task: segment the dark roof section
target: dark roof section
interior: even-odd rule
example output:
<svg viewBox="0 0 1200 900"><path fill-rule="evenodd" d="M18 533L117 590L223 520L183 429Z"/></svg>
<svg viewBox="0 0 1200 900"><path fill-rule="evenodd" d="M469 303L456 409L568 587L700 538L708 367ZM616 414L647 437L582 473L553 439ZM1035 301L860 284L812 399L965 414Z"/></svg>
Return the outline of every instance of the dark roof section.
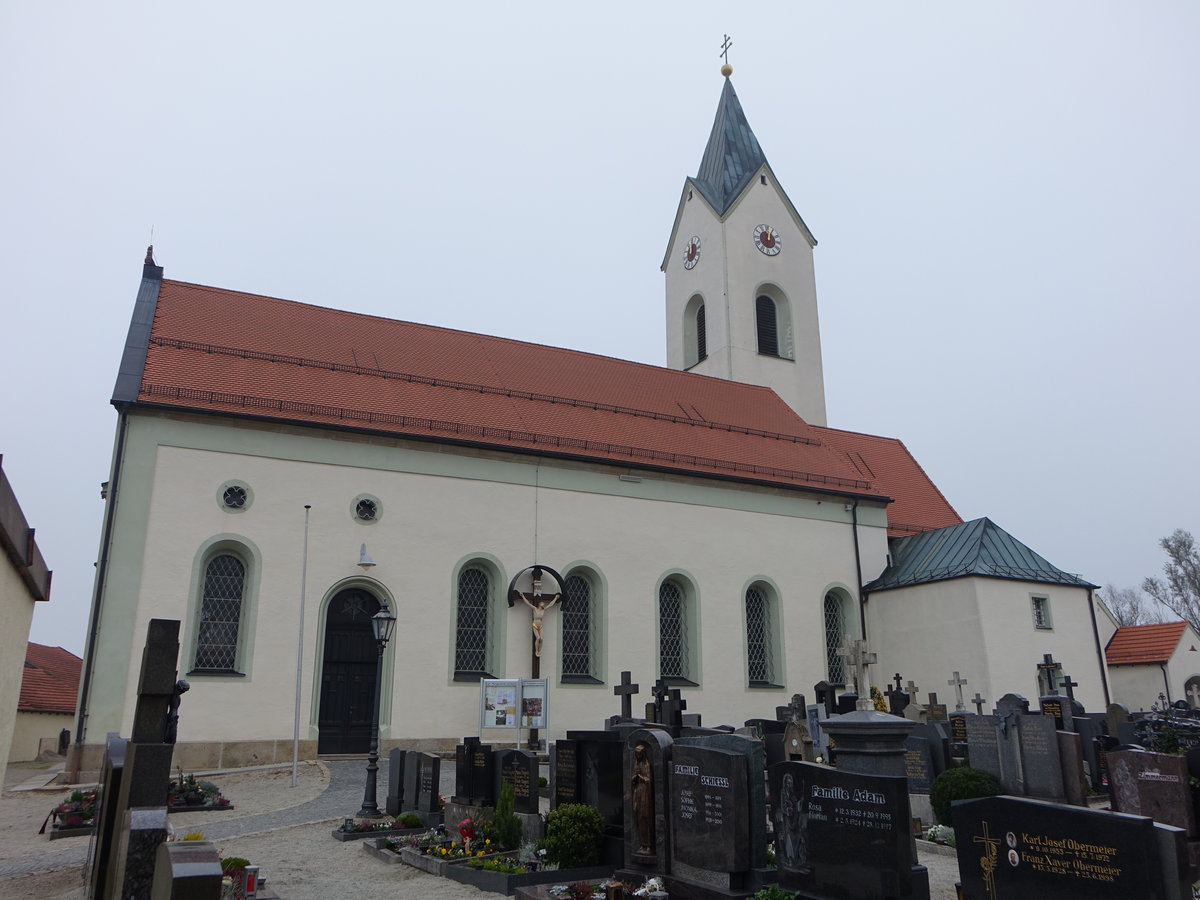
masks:
<svg viewBox="0 0 1200 900"><path fill-rule="evenodd" d="M79 657L61 647L53 647L28 642L18 707L18 711L71 714L75 713L82 661Z"/></svg>
<svg viewBox="0 0 1200 900"><path fill-rule="evenodd" d="M891 548L892 563L878 579L864 586L864 591L875 592L963 577L979 576L1048 584L1056 584L1092 588L1097 586L1059 569L985 517L893 541Z"/></svg>
<svg viewBox="0 0 1200 900"><path fill-rule="evenodd" d="M2 466L4 457L0 454L0 549L8 558L34 601L45 601L49 599L52 575L34 538L35 530L29 526Z"/></svg>
<svg viewBox="0 0 1200 900"><path fill-rule="evenodd" d="M730 79L726 78L713 125L698 172L694 182L719 215L723 216L753 176L767 160L748 122Z"/></svg>
<svg viewBox="0 0 1200 900"><path fill-rule="evenodd" d="M136 402L143 375L148 349L149 340L163 278L163 268L154 264L148 252L139 289L111 402L115 405Z"/></svg>

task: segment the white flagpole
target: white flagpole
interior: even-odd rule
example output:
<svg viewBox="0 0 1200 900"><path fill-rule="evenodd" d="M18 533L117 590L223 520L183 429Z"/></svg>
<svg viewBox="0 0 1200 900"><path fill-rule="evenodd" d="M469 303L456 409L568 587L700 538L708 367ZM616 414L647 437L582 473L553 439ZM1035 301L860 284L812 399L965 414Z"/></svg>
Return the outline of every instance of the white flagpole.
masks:
<svg viewBox="0 0 1200 900"><path fill-rule="evenodd" d="M298 778L299 739L301 710L301 692L303 665L305 598L309 534L309 512L312 506L307 503L304 507L305 513L303 555L299 607L299 621L295 687L294 731L293 744L293 760L291 782L291 787L296 787Z"/></svg>

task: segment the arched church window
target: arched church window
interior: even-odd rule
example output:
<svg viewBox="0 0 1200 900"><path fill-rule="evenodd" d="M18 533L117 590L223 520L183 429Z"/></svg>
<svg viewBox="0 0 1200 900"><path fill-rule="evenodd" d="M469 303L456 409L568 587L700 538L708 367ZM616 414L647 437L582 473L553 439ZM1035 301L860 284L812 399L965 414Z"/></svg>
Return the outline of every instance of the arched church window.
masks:
<svg viewBox="0 0 1200 900"><path fill-rule="evenodd" d="M660 676L664 678L690 680L691 676L688 605L686 593L682 585L673 579L662 582L659 591Z"/></svg>
<svg viewBox="0 0 1200 900"><path fill-rule="evenodd" d="M755 584L747 589L745 596L748 680L751 685L767 685L774 682L772 645L773 629L771 619L771 608L770 597L764 584Z"/></svg>
<svg viewBox="0 0 1200 900"><path fill-rule="evenodd" d="M824 601L824 617L828 679L831 684L845 684L845 659L837 654L842 646L847 635L843 598L833 590L826 594Z"/></svg>
<svg viewBox="0 0 1200 900"><path fill-rule="evenodd" d="M212 557L205 569L195 652L194 669L204 671L235 671L242 616L245 581L245 565L239 558L227 553Z"/></svg>
<svg viewBox="0 0 1200 900"><path fill-rule="evenodd" d="M455 677L484 677L488 668L488 644L489 608L491 600L491 585L488 573L482 567L472 566L463 569L458 576L455 663Z"/></svg>
<svg viewBox="0 0 1200 900"><path fill-rule="evenodd" d="M593 637L592 633L593 611L593 594L591 585L588 579L579 575L572 575L565 578L562 605L562 674L564 678L579 677L591 678L594 674L593 667Z"/></svg>
<svg viewBox="0 0 1200 900"><path fill-rule="evenodd" d="M776 304L770 296L760 295L756 299L756 320L758 352L765 355L779 356L779 349Z"/></svg>

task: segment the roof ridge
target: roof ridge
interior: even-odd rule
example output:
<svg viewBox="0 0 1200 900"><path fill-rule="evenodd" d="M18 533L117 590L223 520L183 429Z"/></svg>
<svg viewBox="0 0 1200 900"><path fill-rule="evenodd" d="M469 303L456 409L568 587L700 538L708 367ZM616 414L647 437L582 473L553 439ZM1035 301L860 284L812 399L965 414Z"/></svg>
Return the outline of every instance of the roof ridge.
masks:
<svg viewBox="0 0 1200 900"><path fill-rule="evenodd" d="M539 402L568 404L573 406L678 423L822 447L821 441L803 435L757 429L711 419L702 419L585 399L490 385L413 374L390 369L374 368L292 355L218 345L161 336L151 337L150 344L178 349L256 359L301 367L318 368L420 384L494 394Z"/></svg>

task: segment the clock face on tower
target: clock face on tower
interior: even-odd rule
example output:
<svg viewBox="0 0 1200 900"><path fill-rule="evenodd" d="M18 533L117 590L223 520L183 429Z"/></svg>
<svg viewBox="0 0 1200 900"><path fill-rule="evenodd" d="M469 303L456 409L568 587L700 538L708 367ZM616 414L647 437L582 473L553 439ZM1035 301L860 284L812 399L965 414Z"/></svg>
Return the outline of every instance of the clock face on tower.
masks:
<svg viewBox="0 0 1200 900"><path fill-rule="evenodd" d="M701 248L701 242L699 236L692 236L687 245L683 254L684 268L689 270L695 267L699 260Z"/></svg>
<svg viewBox="0 0 1200 900"><path fill-rule="evenodd" d="M757 248L763 253L769 256L779 255L781 248L781 241L777 232L770 226L766 224L759 224L754 230L754 241Z"/></svg>

